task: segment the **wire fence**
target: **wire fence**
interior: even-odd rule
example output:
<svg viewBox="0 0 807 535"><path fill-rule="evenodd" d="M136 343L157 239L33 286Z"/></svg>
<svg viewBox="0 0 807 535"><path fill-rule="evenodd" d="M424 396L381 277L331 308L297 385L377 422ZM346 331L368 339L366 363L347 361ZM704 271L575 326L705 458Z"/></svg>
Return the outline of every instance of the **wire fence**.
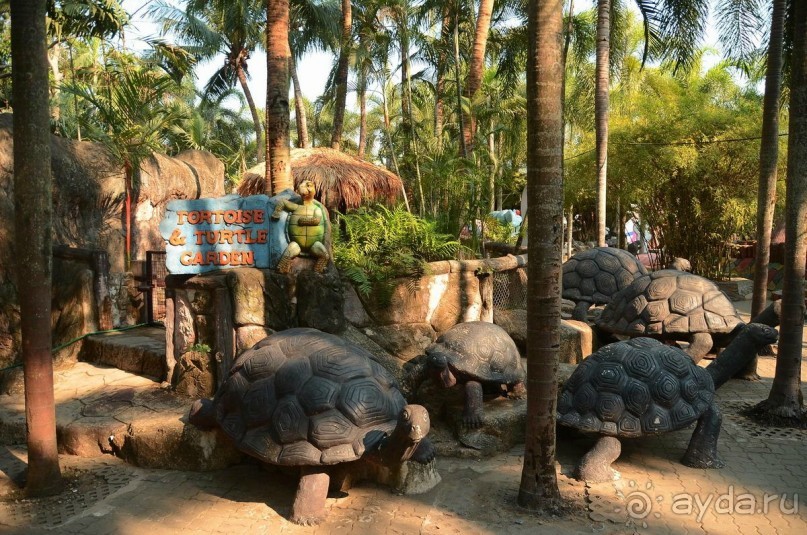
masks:
<svg viewBox="0 0 807 535"><path fill-rule="evenodd" d="M527 289L527 275L525 267L520 267L515 269L495 272L493 275L493 299L494 309L526 309Z"/></svg>

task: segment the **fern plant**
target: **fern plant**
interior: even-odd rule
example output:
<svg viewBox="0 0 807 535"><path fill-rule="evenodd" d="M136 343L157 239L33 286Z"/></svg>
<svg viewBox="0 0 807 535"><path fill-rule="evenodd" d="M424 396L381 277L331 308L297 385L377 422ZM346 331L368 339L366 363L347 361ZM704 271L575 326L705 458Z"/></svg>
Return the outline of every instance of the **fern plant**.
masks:
<svg viewBox="0 0 807 535"><path fill-rule="evenodd" d="M463 246L450 235L439 233L435 222L420 218L410 213L400 206L390 209L383 206L375 206L344 215L338 215L333 244L334 260L342 275L352 283L364 297L374 295L380 304L387 304L395 287L393 280L406 277L409 281L410 289L415 290L418 279L428 272L427 262L454 258Z"/></svg>

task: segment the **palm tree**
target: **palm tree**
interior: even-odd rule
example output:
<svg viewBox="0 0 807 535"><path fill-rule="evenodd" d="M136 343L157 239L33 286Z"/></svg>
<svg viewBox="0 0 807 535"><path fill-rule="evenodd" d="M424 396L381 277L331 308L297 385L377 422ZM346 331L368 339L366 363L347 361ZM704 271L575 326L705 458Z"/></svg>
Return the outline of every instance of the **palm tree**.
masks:
<svg viewBox="0 0 807 535"><path fill-rule="evenodd" d="M290 67L290 74L293 86L295 102L295 120L297 131L297 146L303 148L309 148L310 144L306 113L306 108L296 68L297 61L307 52L314 50L322 50L328 48L335 48L339 27L335 24L339 11L337 0L296 0L290 3L290 45L292 56Z"/></svg>
<svg viewBox="0 0 807 535"><path fill-rule="evenodd" d="M58 459L51 345L51 304L52 266L51 262L52 202L50 139L48 108L48 74L46 58L45 0L11 0L11 18L12 90L14 105L13 125L15 234L16 264L24 372L28 459L26 492L30 497L57 494L63 486Z"/></svg>
<svg viewBox="0 0 807 535"><path fill-rule="evenodd" d="M472 100L481 86L484 67L485 54L493 10L494 0L480 0L479 8L476 23L473 48L468 69L468 73L463 90L463 95L467 100ZM463 122L463 135L468 153L473 151L476 128L475 118L471 115L467 115Z"/></svg>
<svg viewBox="0 0 807 535"><path fill-rule="evenodd" d="M266 192L276 194L286 189L294 188L290 167L289 122L289 69L291 54L289 43L289 31L290 13L289 0L266 0L266 12L267 16L266 33L267 68L266 121L267 128L266 161Z"/></svg>
<svg viewBox="0 0 807 535"><path fill-rule="evenodd" d="M768 284L768 266L770 259L770 243L776 196L777 171L779 139L779 104L782 70L782 53L784 38L784 25L787 0L773 0L764 92L763 107L762 139L760 149L760 171L757 208L757 242L754 266L754 282L751 317L756 317L765 309ZM758 360L754 359L741 373L742 378L755 379L759 377L756 371Z"/></svg>
<svg viewBox="0 0 807 535"><path fill-rule="evenodd" d="M434 133L437 143L438 149L442 149L445 108L444 103L447 94L446 85L446 78L448 66L448 59L453 20L452 15L452 7L450 1L441 5L441 27L439 41L437 45L438 50L436 61L435 104Z"/></svg>
<svg viewBox="0 0 807 535"><path fill-rule="evenodd" d="M264 13L262 4L257 0L189 0L184 11L163 0L158 0L148 12L162 23L164 31L174 31L183 45L201 60L207 60L223 55L225 59L221 67L211 76L205 87L205 94L214 99L227 89L239 84L248 103L252 117L256 139L258 161L262 161L265 155L263 130L258 110L248 85L250 52L263 46L260 23Z"/></svg>
<svg viewBox="0 0 807 535"><path fill-rule="evenodd" d="M367 123L367 101L368 87L372 80L378 78L377 72L383 67L387 57L391 43L389 34L382 28L379 17L379 12L381 5L377 2L366 2L356 6L354 13L354 44L351 62L357 76L356 86L357 96L359 103L359 116L360 124L357 154L358 158L364 158L367 145L368 130Z"/></svg>
<svg viewBox="0 0 807 535"><path fill-rule="evenodd" d="M331 147L335 149L339 149L341 142L344 115L347 90L349 59L351 51L352 35L352 11L351 0L342 0L342 16L340 50L336 75L334 82L336 89L336 98L334 112L334 120L333 131L331 141Z"/></svg>
<svg viewBox="0 0 807 535"><path fill-rule="evenodd" d="M563 23L562 18L563 0L530 0L528 10L529 48L527 69L528 187L529 250L528 283L528 329L527 426L524 462L518 498L519 505L536 509L552 507L560 498L555 467L555 420L557 397L557 376L560 323L560 284L562 228L557 223L563 214L563 137L562 96L563 76L562 45Z"/></svg>
<svg viewBox="0 0 807 535"><path fill-rule="evenodd" d="M92 107L92 112L82 118L82 125L88 138L100 143L106 148L114 160L123 166L125 174L125 222L126 242L125 249L127 270L131 264L132 221L131 216L131 201L137 186L137 180L142 162L154 152L162 148L165 135L181 118L178 108L167 105L165 101L168 94L175 86L175 82L168 76L151 69L145 64L128 64L125 59L122 63L109 65L104 74L106 80L104 86L76 82L65 86L65 90L77 96Z"/></svg>
<svg viewBox="0 0 807 535"><path fill-rule="evenodd" d="M791 59L788 154L786 188L785 261L783 283L780 334L774 381L768 398L761 404L761 408L774 415L789 418L800 418L803 413L800 384L805 303L804 294L805 264L807 253L807 241L803 238L807 232L807 3L793 0L790 4L793 49Z"/></svg>
<svg viewBox="0 0 807 535"><path fill-rule="evenodd" d="M254 148L251 144L252 122L246 118L246 102L242 94L232 88L213 100L205 99L200 92L195 91L187 98L176 104L183 120L171 126L167 141L172 151L191 149L207 150L223 161L225 168L225 179L232 183L239 180L247 168L248 154L254 153ZM235 99L240 106L235 109L224 101Z"/></svg>
<svg viewBox="0 0 807 535"><path fill-rule="evenodd" d="M606 197L607 175L608 125L609 91L609 72L610 32L611 34L610 18L611 4L610 0L597 0L596 60L595 91L595 120L597 167L597 246L606 246Z"/></svg>

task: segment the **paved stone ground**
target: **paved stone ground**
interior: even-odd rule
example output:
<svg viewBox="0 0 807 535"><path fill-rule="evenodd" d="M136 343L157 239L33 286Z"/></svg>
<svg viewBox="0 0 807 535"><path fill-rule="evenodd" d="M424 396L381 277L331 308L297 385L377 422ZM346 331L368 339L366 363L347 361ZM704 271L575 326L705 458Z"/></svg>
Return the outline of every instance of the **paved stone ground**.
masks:
<svg viewBox="0 0 807 535"><path fill-rule="evenodd" d="M741 408L765 398L770 388L775 364L774 358L760 359L761 382L732 381L717 392L724 417L719 449L727 465L724 469L707 471L688 468L679 463L691 434L691 428L653 438L624 441L622 455L615 465L622 478L608 484L586 485L569 478L576 462L594 441L562 429L558 442L559 486L570 507L558 516L537 516L515 506L522 461L521 448L483 460L440 458L437 466L444 481L426 494L402 497L372 483L362 483L342 496L331 495L327 502L327 520L318 527L298 527L285 520L293 500L294 477L248 463L210 473L136 468L110 456L90 458L62 456L62 466L71 484L60 496L38 501L23 500L12 481L24 474L25 450L15 447L0 447L0 533L150 534L173 533L307 533L418 534L600 533L739 534L807 534L807 431L758 427L737 414ZM807 366L802 363L802 377L807 377Z"/></svg>

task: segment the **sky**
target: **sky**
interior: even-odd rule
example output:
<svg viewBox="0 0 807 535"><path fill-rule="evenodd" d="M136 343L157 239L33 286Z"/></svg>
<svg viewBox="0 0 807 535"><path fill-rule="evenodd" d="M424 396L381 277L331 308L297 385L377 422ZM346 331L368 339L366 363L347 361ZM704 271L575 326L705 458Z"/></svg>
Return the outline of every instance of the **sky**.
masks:
<svg viewBox="0 0 807 535"><path fill-rule="evenodd" d="M298 64L298 73L302 91L305 97L313 101L322 94L334 59L332 54L323 52L307 53ZM148 5L153 2L147 0L122 0L123 7L132 17L130 25L126 28L126 46L138 50L144 50L146 46L141 39L145 37L158 35L160 28L147 17ZM263 51L252 51L249 63L249 88L259 106L263 108L263 99L261 95L266 95L266 57ZM198 64L195 70L197 88L201 88L210 77L220 66L222 58ZM710 17L703 46L719 51L713 22ZM715 53L704 58L704 67L709 68L720 60L719 54ZM576 11L591 8L587 2L578 2ZM355 106L355 94L348 94L348 108ZM170 0L174 5L179 5L183 2Z"/></svg>
<svg viewBox="0 0 807 535"><path fill-rule="evenodd" d="M333 57L330 53L316 52L306 54L298 64L298 74L302 91L305 97L313 101L323 93L327 78L332 66ZM149 0L122 0L123 7L132 17L130 24L126 29L126 42L127 46L137 50L143 50L147 47L140 39L149 36L155 36L159 34L160 28L145 15L148 10ZM255 96L257 105L264 107L260 95L266 95L266 57L263 51L252 51L248 65L250 78L248 82L251 93ZM221 65L222 58L201 63L195 69L197 81L197 87L203 87L205 83L210 77Z"/></svg>

